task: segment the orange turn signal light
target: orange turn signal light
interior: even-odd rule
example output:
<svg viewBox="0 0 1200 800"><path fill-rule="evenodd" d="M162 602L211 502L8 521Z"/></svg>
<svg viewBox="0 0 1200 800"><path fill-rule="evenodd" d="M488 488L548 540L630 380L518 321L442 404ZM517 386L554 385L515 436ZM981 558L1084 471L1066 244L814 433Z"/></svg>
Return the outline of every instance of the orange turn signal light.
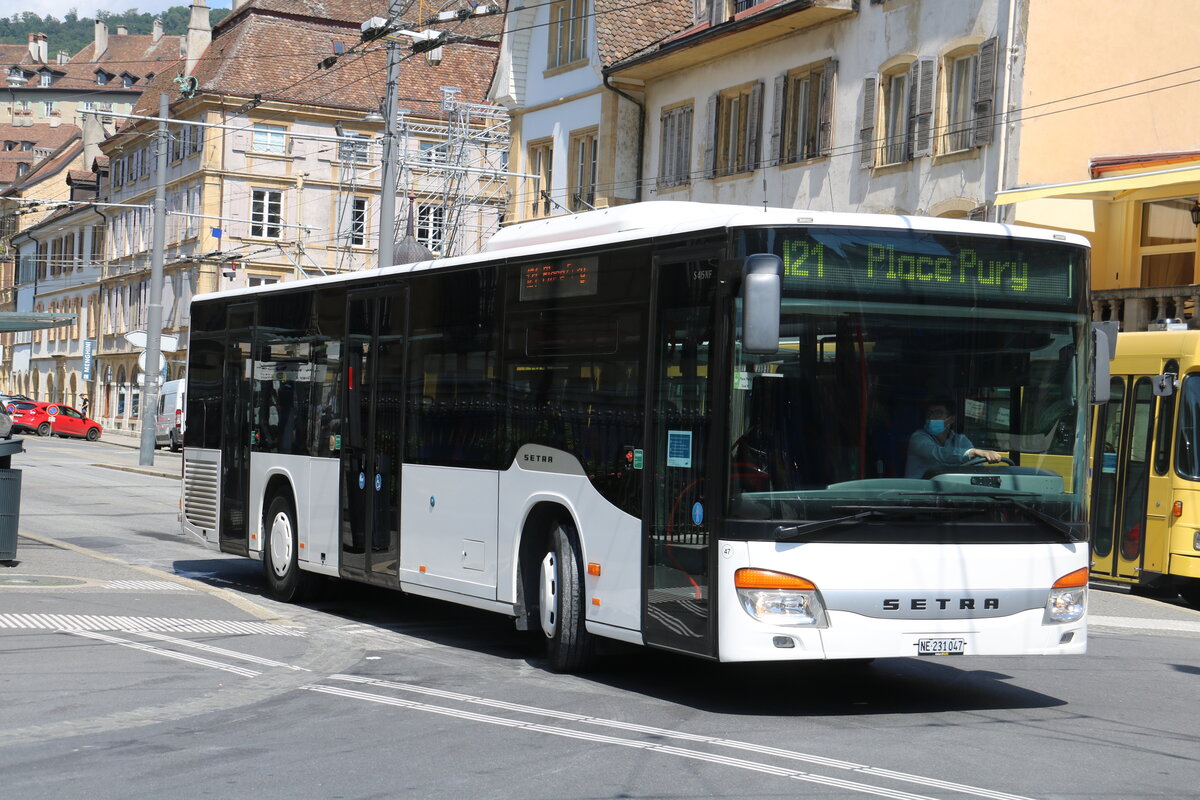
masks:
<svg viewBox="0 0 1200 800"><path fill-rule="evenodd" d="M816 590L815 584L803 578L788 574L769 570L752 568L740 568L735 573L735 587L741 589L777 589Z"/></svg>
<svg viewBox="0 0 1200 800"><path fill-rule="evenodd" d="M587 571L589 575L594 576L600 576L601 572L601 567L598 563L590 562L587 566Z"/></svg>
<svg viewBox="0 0 1200 800"><path fill-rule="evenodd" d="M1182 500L1176 500L1173 504L1172 511L1172 515L1177 518L1182 516L1183 510L1183 505Z"/></svg>
<svg viewBox="0 0 1200 800"><path fill-rule="evenodd" d="M1078 587L1082 587L1088 584L1089 573L1088 568L1084 567L1072 572L1059 578L1053 585L1053 589L1058 589Z"/></svg>

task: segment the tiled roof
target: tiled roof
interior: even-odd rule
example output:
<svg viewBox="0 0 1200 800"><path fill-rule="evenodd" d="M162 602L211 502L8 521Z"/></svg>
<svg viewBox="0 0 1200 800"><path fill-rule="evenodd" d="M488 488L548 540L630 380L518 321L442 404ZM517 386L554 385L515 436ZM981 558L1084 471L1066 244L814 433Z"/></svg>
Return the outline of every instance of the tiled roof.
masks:
<svg viewBox="0 0 1200 800"><path fill-rule="evenodd" d="M69 170L67 178L69 181L82 182L94 182L97 178L96 173L86 170Z"/></svg>
<svg viewBox="0 0 1200 800"><path fill-rule="evenodd" d="M109 90L122 88L119 79L122 74L127 73L136 78L134 89L145 86L147 75L160 73L171 64L178 61L181 37L164 35L155 43L151 34L137 35L120 35L109 32L108 47L98 60L94 60L95 42L86 44L63 68L67 74L53 83L55 88L74 88L96 90ZM97 85L96 72L100 69L114 77L115 85L102 87Z"/></svg>
<svg viewBox="0 0 1200 800"><path fill-rule="evenodd" d="M33 142L35 147L53 150L60 147L72 138L79 135L81 131L79 127L69 124L62 124L57 127L52 127L47 124L36 124L29 126L15 126L11 124L0 124L0 143L7 141L28 141ZM0 156L14 154L0 151Z"/></svg>
<svg viewBox="0 0 1200 800"><path fill-rule="evenodd" d="M659 0L644 4L634 4L626 0L593 0L595 8L595 21L597 49L602 65L606 67L693 25L693 0Z"/></svg>
<svg viewBox="0 0 1200 800"><path fill-rule="evenodd" d="M14 182L9 182L9 190L16 190L36 184L58 173L80 155L83 149L82 141L76 140L73 144L60 150L55 156L42 161L31 171Z"/></svg>
<svg viewBox="0 0 1200 800"><path fill-rule="evenodd" d="M365 111L376 108L385 88L386 56L381 48L362 55L343 56L332 70L317 70L317 61L333 51L333 41L342 42L347 49L358 42L357 29L329 22L287 19L263 14L240 14L238 23L221 29L193 71L201 90L243 98L261 94L263 101L280 101ZM409 57L400 64L400 106L422 116L440 116L441 86L461 87L460 100L483 103L499 49L493 45L457 44L445 47L442 64L432 67L423 56ZM157 113L159 92L165 90L174 101L179 93L171 79L180 71L178 66L162 70L136 104L134 114ZM286 0L265 0L278 5Z"/></svg>
<svg viewBox="0 0 1200 800"><path fill-rule="evenodd" d="M17 44L0 44L0 67L7 68L11 66L24 64L32 61L27 45Z"/></svg>
<svg viewBox="0 0 1200 800"><path fill-rule="evenodd" d="M214 29L215 37L223 28L235 24L237 20L253 11L263 14L271 14L352 24L357 31L362 22L373 17L388 18L389 0L276 0L249 0L238 11L227 16ZM499 42L504 15L471 17L466 20L427 26L419 17L419 6L415 0L401 0L399 17L410 28L415 30L430 27ZM424 11L427 18L442 10L468 7L465 2L453 0L439 0L438 2L425 4Z"/></svg>

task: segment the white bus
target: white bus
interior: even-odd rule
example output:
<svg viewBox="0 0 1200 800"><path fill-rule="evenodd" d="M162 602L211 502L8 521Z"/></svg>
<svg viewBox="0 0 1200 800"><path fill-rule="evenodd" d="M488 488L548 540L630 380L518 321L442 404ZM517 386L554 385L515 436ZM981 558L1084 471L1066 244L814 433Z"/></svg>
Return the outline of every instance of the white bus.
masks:
<svg viewBox="0 0 1200 800"><path fill-rule="evenodd" d="M1084 239L1046 231L960 221L654 201L516 225L499 232L481 254L200 296L192 302L184 467L184 528L217 549L261 560L272 595L287 602L305 597L317 575L360 581L509 615L520 629L544 632L553 670L585 667L600 636L726 661L845 659L923 655L1078 654L1086 649L1088 399L1093 353L1086 288L1088 253ZM957 432L1006 457L998 464L953 461L906 478L906 451L931 396L940 398Z"/></svg>

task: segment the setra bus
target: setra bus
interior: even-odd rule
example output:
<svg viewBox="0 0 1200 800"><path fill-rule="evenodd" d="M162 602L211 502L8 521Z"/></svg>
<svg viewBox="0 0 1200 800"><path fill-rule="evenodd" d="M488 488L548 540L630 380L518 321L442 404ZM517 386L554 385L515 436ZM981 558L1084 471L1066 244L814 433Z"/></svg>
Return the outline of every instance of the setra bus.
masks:
<svg viewBox="0 0 1200 800"><path fill-rule="evenodd" d="M1094 533L1092 545L1092 576L1103 581L1179 591L1192 605L1200 606L1200 331L1188 330L1183 323L1166 323L1167 330L1119 334L1112 370L1109 402L1096 408L1093 484Z"/></svg>
<svg viewBox="0 0 1200 800"><path fill-rule="evenodd" d="M498 233L480 254L200 296L191 305L182 526L215 548L261 560L271 594L284 601L304 598L319 575L354 580L506 614L547 640L551 668L579 670L601 636L726 661L845 659L922 655L1082 653L1086 648L1087 535L1086 448L1093 346L1086 293L1087 241L1067 234L963 221L653 201L515 225ZM939 396L966 432L1005 452L1001 464L956 461L906 478L906 449L930 396Z"/></svg>

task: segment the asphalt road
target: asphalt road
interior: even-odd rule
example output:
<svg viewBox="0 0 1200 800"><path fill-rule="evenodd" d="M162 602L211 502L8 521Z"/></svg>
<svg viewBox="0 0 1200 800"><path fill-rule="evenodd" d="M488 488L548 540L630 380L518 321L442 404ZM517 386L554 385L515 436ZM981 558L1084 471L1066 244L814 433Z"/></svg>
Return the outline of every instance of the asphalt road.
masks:
<svg viewBox="0 0 1200 800"><path fill-rule="evenodd" d="M30 439L27 453L14 458L24 482L18 564L0 570L0 798L371 798L375 797L572 798L1200 798L1196 686L1200 670L1200 613L1174 602L1093 590L1089 654L1075 658L882 659L866 667L715 665L643 649L614 646L591 675L563 677L546 671L536 642L495 615L353 585L331 585L320 602L290 607L265 599L259 563L208 551L179 534L177 479L179 456L159 452L153 471L136 471L136 451L104 443Z"/></svg>

